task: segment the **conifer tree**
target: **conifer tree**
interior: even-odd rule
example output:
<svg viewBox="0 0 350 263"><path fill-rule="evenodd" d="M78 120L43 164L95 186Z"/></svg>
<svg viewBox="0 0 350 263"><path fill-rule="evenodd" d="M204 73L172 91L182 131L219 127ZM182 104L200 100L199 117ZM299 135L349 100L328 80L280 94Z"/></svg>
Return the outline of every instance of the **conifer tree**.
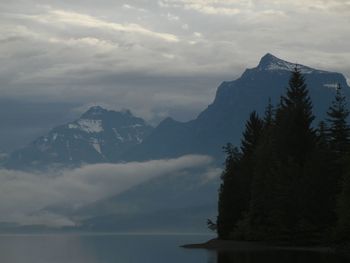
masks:
<svg viewBox="0 0 350 263"><path fill-rule="evenodd" d="M339 83L336 92L335 99L332 103L332 105L329 109L327 113L328 117L328 122L330 123L329 132L329 138L332 151L337 155L342 155L348 152L350 144L350 128L347 122L347 119L349 115L349 110L347 109L346 100L341 91L341 87Z"/></svg>
<svg viewBox="0 0 350 263"><path fill-rule="evenodd" d="M252 185L256 163L256 152L262 136L265 125L266 126L264 122L258 115L254 110L248 119L241 144L242 157L241 164L241 201L241 208L240 215L238 219L235 223L236 229L238 223L244 220L249 210L251 199L251 193ZM237 236L237 233L234 234Z"/></svg>
<svg viewBox="0 0 350 263"><path fill-rule="evenodd" d="M307 202L312 207L309 208L310 214L309 218L313 218L313 220L317 222L314 224L324 228L324 229L333 227L336 221L336 215L335 211L336 203L336 198L339 192L339 181L338 176L335 175L332 163L334 158L333 154L330 150L328 131L329 129L325 121L321 121L318 126L316 134L317 136L317 144L313 155L308 162L309 167L307 172L310 176L309 177L313 185L313 189L309 189L309 192L312 192L313 199ZM320 210L318 212L314 211L317 206ZM319 202L323 204L322 207L318 206Z"/></svg>
<svg viewBox="0 0 350 263"><path fill-rule="evenodd" d="M324 121L320 121L318 126L316 134L318 139L319 144L327 148L328 146L328 133L327 135L328 129L327 125Z"/></svg>
<svg viewBox="0 0 350 263"><path fill-rule="evenodd" d="M312 104L304 78L299 69L296 66L292 73L286 95L281 98L281 104L276 113L277 139L280 146L280 153L284 155L287 158L291 158L297 161L301 164L303 163L314 146L316 137L312 125L314 118L312 111Z"/></svg>
<svg viewBox="0 0 350 263"><path fill-rule="evenodd" d="M265 122L265 127L255 154L255 160L253 173L253 177L251 185L251 196L248 211L244 220L240 222L240 228L239 232L244 239L252 240L273 239L271 227L273 223L271 216L273 214L275 201L274 197L276 181L278 178L274 172L276 169L277 160L275 142L273 136L273 125L267 126ZM272 124L274 121L272 118Z"/></svg>
<svg viewBox="0 0 350 263"><path fill-rule="evenodd" d="M259 117L255 110L250 115L245 127L245 131L243 133L243 138L241 144L241 150L243 154L243 158L248 159L252 158L252 156L260 138L261 133L263 128L263 122Z"/></svg>
<svg viewBox="0 0 350 263"><path fill-rule="evenodd" d="M241 153L229 143L225 148L227 156L225 164L225 169L222 175L222 183L220 187L219 200L219 212L217 222L218 232L219 238L224 239L230 238L238 221L242 219L244 214L248 210L250 199L250 190L253 170L254 152L259 140L263 126L263 122L259 117L256 112L252 112L246 124L246 126L241 144Z"/></svg>
<svg viewBox="0 0 350 263"><path fill-rule="evenodd" d="M264 128L272 126L272 125L274 122L274 118L275 112L273 104L272 106L271 98L269 98L267 107L265 109L265 114L263 119L265 126Z"/></svg>
<svg viewBox="0 0 350 263"><path fill-rule="evenodd" d="M337 210L338 219L338 223L336 229L336 233L338 241L343 241L350 242L350 173L350 169L348 169L348 171L345 175L343 180L342 191L340 195L339 196Z"/></svg>
<svg viewBox="0 0 350 263"><path fill-rule="evenodd" d="M330 148L333 155L331 162L331 173L334 177L333 182L334 195L338 195L337 204L337 211L338 220L336 230L337 238L346 241L350 241L350 168L348 162L349 162L350 138L350 128L347 121L350 112L347 107L346 98L342 93L341 86L338 84L335 96L331 106L327 112L329 125L328 134Z"/></svg>
<svg viewBox="0 0 350 263"><path fill-rule="evenodd" d="M347 173L348 166L346 158L349 152L350 148L350 128L347 120L349 116L349 110L347 109L346 98L342 93L341 86L338 84L336 92L335 97L327 113L328 116L327 121L329 122L329 126L327 134L331 155L329 159L330 173L333 178L332 182L329 186L333 191L333 196L334 208L337 202L336 197L343 190L342 188L343 184L342 183Z"/></svg>
<svg viewBox="0 0 350 263"><path fill-rule="evenodd" d="M315 150L317 139L315 131L312 127L312 123L314 119L312 111L312 104L304 78L297 66L292 73L287 90L286 95L281 98L281 102L276 112L276 116L275 127L273 133L273 137L275 141L275 153L278 158L275 163L275 167L270 177L274 178L272 189L274 197L270 206L274 208L270 212L271 224L275 226L274 232L282 238L288 238L290 239L297 238L292 234L297 232L300 226L305 219L304 216L310 212L305 210L305 202L309 197L309 191L312 187L309 176L305 169L308 165L309 160L311 160Z"/></svg>
<svg viewBox="0 0 350 263"><path fill-rule="evenodd" d="M234 223L237 219L235 218L237 217L235 209L234 209L238 201L237 197L238 193L234 190L239 189L239 170L241 155L238 150L228 143L224 148L224 150L226 153L225 168L221 176L222 183L221 183L219 191L218 216L217 219L217 231L219 239L228 239L234 227Z"/></svg>

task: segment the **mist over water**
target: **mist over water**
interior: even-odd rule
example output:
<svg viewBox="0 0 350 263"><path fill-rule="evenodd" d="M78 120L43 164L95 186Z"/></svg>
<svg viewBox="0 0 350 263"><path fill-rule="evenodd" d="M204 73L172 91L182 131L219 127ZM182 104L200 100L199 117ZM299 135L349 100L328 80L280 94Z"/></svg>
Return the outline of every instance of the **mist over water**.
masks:
<svg viewBox="0 0 350 263"><path fill-rule="evenodd" d="M347 261L331 254L311 252L264 251L218 252L198 249L182 249L180 245L191 243L197 243L204 242L213 237L209 235L129 235L109 234L62 235L4 235L0 236L0 262L13 263L124 263L146 263L150 262L185 263L266 263L275 263L280 262L289 263L314 263L312 262L342 263Z"/></svg>

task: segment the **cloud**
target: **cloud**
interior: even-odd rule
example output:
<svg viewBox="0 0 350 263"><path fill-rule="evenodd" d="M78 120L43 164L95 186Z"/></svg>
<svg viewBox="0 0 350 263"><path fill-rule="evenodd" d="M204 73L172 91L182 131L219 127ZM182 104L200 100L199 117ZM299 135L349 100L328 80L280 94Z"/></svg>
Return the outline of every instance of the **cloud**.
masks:
<svg viewBox="0 0 350 263"><path fill-rule="evenodd" d="M134 162L118 164L104 164L88 165L72 170L66 170L59 173L47 174L37 174L7 170L0 170L0 222L8 222L17 223L23 225L42 224L52 226L72 226L76 223L63 215L47 211L45 208L52 206L60 206L73 208L77 208L92 203L110 196L119 194L135 186L153 178L173 174L180 173L186 170L196 168L204 168L205 177L212 178L217 170L211 168L212 163L212 159L206 156L190 155L174 159L158 160L154 160L146 162Z"/></svg>
<svg viewBox="0 0 350 263"><path fill-rule="evenodd" d="M118 47L118 45L108 41L92 37L72 38L66 39L53 37L48 39L49 42L54 43L64 44L64 45L76 47L83 46L83 47L87 45L93 47L101 48L105 50L110 50Z"/></svg>
<svg viewBox="0 0 350 263"><path fill-rule="evenodd" d="M234 0L225 0L227 1L219 0L161 0L158 2L161 7L169 7L182 8L186 10L190 10L198 12L203 14L210 15L225 15L230 16L240 14L244 9L253 5L250 1Z"/></svg>
<svg viewBox="0 0 350 263"><path fill-rule="evenodd" d="M143 8L139 8L132 5L127 4L123 4L123 6L121 6L125 9L130 10L135 10L141 12L148 12L147 10Z"/></svg>
<svg viewBox="0 0 350 263"><path fill-rule="evenodd" d="M328 12L337 11L345 11L350 9L350 2L342 0L305 0L287 1L261 0L257 1L247 0L158 0L160 7L167 8L181 8L187 10L191 10L208 15L235 15L243 13L246 14L249 12L253 13L256 12L264 12L270 9L277 11L285 11L292 10L298 11L302 10L313 11L324 11Z"/></svg>
<svg viewBox="0 0 350 263"><path fill-rule="evenodd" d="M42 101L83 105L100 102L111 105L116 109L127 108L155 124L166 115L182 121L187 121L195 117L212 102L217 87L222 81L235 79L247 68L256 66L261 56L268 52L290 61L326 70L340 72L350 77L349 24L350 1L336 0L298 0L294 1L270 0L161 0L157 1L143 0L118 1L102 0L98 2L90 0L63 1L57 0L14 0L0 3L0 57L2 61L0 68L0 98L38 103ZM24 108L18 108L18 112L25 112Z"/></svg>
<svg viewBox="0 0 350 263"><path fill-rule="evenodd" d="M167 13L167 15L166 16L169 21L179 21L180 19L180 17L172 14L171 13Z"/></svg>
<svg viewBox="0 0 350 263"><path fill-rule="evenodd" d="M47 14L33 15L25 15L20 17L31 19L38 22L48 24L52 26L60 26L63 24L74 26L79 26L83 27L94 28L102 30L108 30L131 33L141 34L146 36L158 38L158 39L170 42L177 42L179 41L178 37L172 34L155 32L142 26L138 24L132 23L123 24L112 22L107 21L85 14L63 10L50 10Z"/></svg>

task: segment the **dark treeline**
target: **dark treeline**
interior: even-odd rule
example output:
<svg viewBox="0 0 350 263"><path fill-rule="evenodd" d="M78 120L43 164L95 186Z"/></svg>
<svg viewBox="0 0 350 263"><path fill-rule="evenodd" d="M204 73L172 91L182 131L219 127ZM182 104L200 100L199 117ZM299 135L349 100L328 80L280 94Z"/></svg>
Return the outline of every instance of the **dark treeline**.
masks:
<svg viewBox="0 0 350 263"><path fill-rule="evenodd" d="M292 73L286 93L275 108L270 101L266 108L265 116L260 118L256 112L251 113L244 132L240 148L236 148L229 144L224 148L227 156L219 194L219 208L217 222L218 235L220 239L279 241L297 242L302 241L314 242L343 241L350 241L350 131L347 121L349 113L346 107L346 102L339 85L334 100L327 113L328 118L315 128L312 104L304 78L297 67Z"/></svg>

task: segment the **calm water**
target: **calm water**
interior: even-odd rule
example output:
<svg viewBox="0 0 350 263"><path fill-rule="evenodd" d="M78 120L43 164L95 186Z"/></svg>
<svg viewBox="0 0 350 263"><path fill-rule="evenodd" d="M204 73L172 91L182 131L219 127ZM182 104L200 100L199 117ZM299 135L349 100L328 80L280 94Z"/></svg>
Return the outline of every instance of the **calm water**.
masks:
<svg viewBox="0 0 350 263"><path fill-rule="evenodd" d="M155 235L20 235L12 236L9 235L5 236L0 236L0 262L9 263L158 263L200 263L253 263L257 262L280 263L313 263L328 263L349 262L336 256L327 254L306 252L249 252L221 253L211 252L204 250L193 250L183 249L178 246L182 244L203 242L212 237L208 236L195 236L177 235L173 236Z"/></svg>

